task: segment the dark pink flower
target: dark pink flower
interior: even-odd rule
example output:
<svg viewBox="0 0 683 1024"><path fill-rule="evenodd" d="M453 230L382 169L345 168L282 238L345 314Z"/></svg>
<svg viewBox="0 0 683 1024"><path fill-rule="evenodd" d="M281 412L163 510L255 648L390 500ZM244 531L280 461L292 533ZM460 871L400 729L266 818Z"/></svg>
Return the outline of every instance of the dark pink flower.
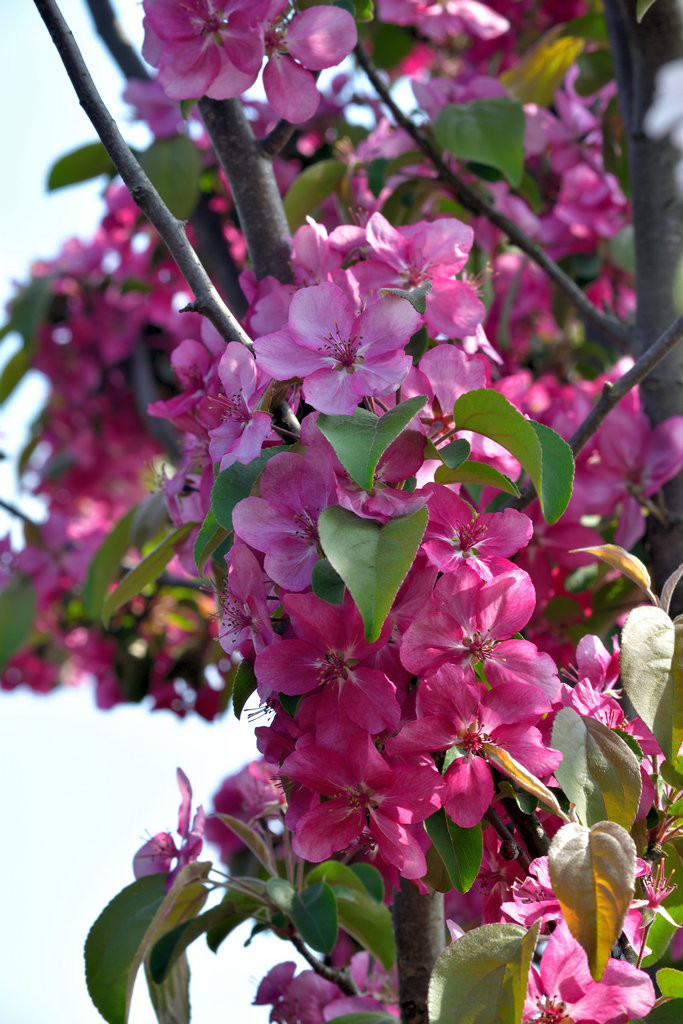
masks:
<svg viewBox="0 0 683 1024"><path fill-rule="evenodd" d="M202 807L198 807L191 825L190 821L192 797L192 788L184 772L178 767L177 779L182 798L180 803L177 832L181 839L181 846L177 847L170 833L158 833L143 845L134 856L133 869L136 879L151 874L169 871L173 860L177 861L176 865L169 875L166 884L166 891L170 889L181 868L197 859L202 848L205 823L205 813Z"/></svg>

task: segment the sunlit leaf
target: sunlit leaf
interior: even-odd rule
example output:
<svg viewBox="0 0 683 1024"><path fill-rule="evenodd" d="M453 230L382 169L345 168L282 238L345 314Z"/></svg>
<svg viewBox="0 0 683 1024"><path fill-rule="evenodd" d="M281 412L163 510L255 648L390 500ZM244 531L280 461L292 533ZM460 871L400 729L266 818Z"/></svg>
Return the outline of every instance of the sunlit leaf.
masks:
<svg viewBox="0 0 683 1024"><path fill-rule="evenodd" d="M516 924L505 923L484 925L467 932L447 947L437 961L430 981L428 999L430 1024L520 1024L527 987L529 968L541 922L537 922L529 931Z"/></svg>
<svg viewBox="0 0 683 1024"><path fill-rule="evenodd" d="M651 597L653 603L657 603L651 590L651 579L648 571L644 563L634 555L617 545L611 544L605 544L592 547L573 549L572 553L585 553L595 556L613 568L618 570L634 582Z"/></svg>
<svg viewBox="0 0 683 1024"><path fill-rule="evenodd" d="M285 211L290 228L294 232L305 223L307 215L312 214L323 201L337 188L346 172L346 165L337 159L324 159L311 164L299 173L289 188L283 200Z"/></svg>
<svg viewBox="0 0 683 1024"><path fill-rule="evenodd" d="M350 592L363 618L366 638L371 642L377 639L395 597L413 562L425 531L428 517L426 508L420 509L411 515L396 517L381 525L373 520L362 518L339 506L330 506L321 512L318 522L318 529L322 548L331 565L343 580Z"/></svg>
<svg viewBox="0 0 683 1024"><path fill-rule="evenodd" d="M562 827L552 840L548 856L549 871L553 889L561 905L564 917L572 934L585 950L593 979L599 981L608 962L613 944L620 935L633 894L635 881L636 851L635 844L627 832L615 822L602 821L589 828L579 824L570 823Z"/></svg>
<svg viewBox="0 0 683 1024"><path fill-rule="evenodd" d="M562 708L555 717L550 745L563 753L563 761L555 771L555 776L570 801L576 805L576 812L581 822L589 826L606 819L616 822L629 831L633 823L639 806L642 784L638 760L620 736L597 720L579 715L571 708Z"/></svg>
<svg viewBox="0 0 683 1024"><path fill-rule="evenodd" d="M512 96L523 104L530 102L547 108L552 103L555 93L561 86L567 72L583 49L584 39L574 36L568 36L565 31L565 25L555 25L530 47L512 67L501 74L500 79Z"/></svg>
<svg viewBox="0 0 683 1024"><path fill-rule="evenodd" d="M673 761L677 756L683 737L683 622L678 616L674 623L661 608L642 606L630 612L622 631L620 663L623 686L636 711L654 734L667 758Z"/></svg>
<svg viewBox="0 0 683 1024"><path fill-rule="evenodd" d="M490 742L482 743L482 749L488 760L516 782L519 786L545 804L559 817L566 821L568 820L552 792L532 773L522 765L504 749Z"/></svg>

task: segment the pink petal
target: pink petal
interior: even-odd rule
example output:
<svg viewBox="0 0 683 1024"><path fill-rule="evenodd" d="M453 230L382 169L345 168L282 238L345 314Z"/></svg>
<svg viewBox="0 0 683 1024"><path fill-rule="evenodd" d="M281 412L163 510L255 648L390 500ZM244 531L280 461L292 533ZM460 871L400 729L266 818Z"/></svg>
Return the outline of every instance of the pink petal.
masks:
<svg viewBox="0 0 683 1024"><path fill-rule="evenodd" d="M316 6L303 11L295 16L287 32L287 47L292 56L306 68L313 70L321 70L338 64L350 53L357 41L357 32L354 19L349 12L335 7L322 7Z"/></svg>
<svg viewBox="0 0 683 1024"><path fill-rule="evenodd" d="M284 119L296 124L306 121L315 114L319 104L320 98L315 81L311 73L288 57L275 53L268 61L263 72L263 83L269 103L277 114Z"/></svg>

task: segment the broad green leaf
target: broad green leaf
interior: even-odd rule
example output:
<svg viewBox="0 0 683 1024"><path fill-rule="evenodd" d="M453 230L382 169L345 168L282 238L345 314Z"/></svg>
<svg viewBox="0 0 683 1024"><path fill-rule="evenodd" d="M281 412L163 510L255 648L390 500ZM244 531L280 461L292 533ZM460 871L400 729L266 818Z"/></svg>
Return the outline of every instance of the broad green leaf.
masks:
<svg viewBox="0 0 683 1024"><path fill-rule="evenodd" d="M211 508L214 514L216 522L227 531L232 531L232 513L237 503L244 498L249 496L256 481L271 457L285 450L285 446L278 446L264 450L259 457L247 465L236 463L219 473L215 479L211 495Z"/></svg>
<svg viewBox="0 0 683 1024"><path fill-rule="evenodd" d="M102 621L106 627L112 615L117 609L137 595L148 584L156 580L175 553L180 545L195 526L195 523L187 523L175 529L123 578L113 593L109 594L102 607Z"/></svg>
<svg viewBox="0 0 683 1024"><path fill-rule="evenodd" d="M533 103L547 108L553 101L555 93L560 87L568 70L582 51L584 46L584 40L578 37L568 36L565 31L565 25L555 25L524 53L519 61L512 68L500 74L500 80L519 103Z"/></svg>
<svg viewBox="0 0 683 1024"><path fill-rule="evenodd" d="M272 852L259 834L246 823L230 815L216 812L213 816L224 823L234 834L238 836L241 840L272 876L278 873Z"/></svg>
<svg viewBox="0 0 683 1024"><path fill-rule="evenodd" d="M164 934L154 945L149 956L149 969L152 980L157 984L162 983L176 960L195 939L235 916L238 911L238 905L229 898L202 914L182 923ZM240 914L242 921L250 915ZM252 901L253 906L259 905Z"/></svg>
<svg viewBox="0 0 683 1024"><path fill-rule="evenodd" d="M494 766L514 780L516 784L545 804L559 817L566 821L568 820L553 793L534 775L504 749L490 742L483 742L482 749L487 758Z"/></svg>
<svg viewBox="0 0 683 1024"><path fill-rule="evenodd" d="M379 295L393 295L407 300L419 314L424 314L426 311L426 298L432 289L432 281L426 281L411 288L385 287L380 289Z"/></svg>
<svg viewBox="0 0 683 1024"><path fill-rule="evenodd" d="M352 415L336 415L320 414L316 424L331 444L341 463L360 487L368 491L373 486L374 474L380 458L427 401L427 396L417 396L398 405L381 417L376 416L365 409L357 408Z"/></svg>
<svg viewBox="0 0 683 1024"><path fill-rule="evenodd" d="M247 700L257 688L257 681L253 667L248 661L242 660L239 665L233 684L232 697L233 708L236 718L239 720Z"/></svg>
<svg viewBox="0 0 683 1024"><path fill-rule="evenodd" d="M683 998L683 971L671 968L662 968L656 974L656 980L663 996L670 998Z"/></svg>
<svg viewBox="0 0 683 1024"><path fill-rule="evenodd" d="M249 897L239 892L229 892L223 897L222 904L227 906L230 912L221 923L213 926L207 931L206 938L207 946L215 953L226 937L236 928L250 917L254 916L256 911L263 906L263 901L256 897ZM253 877L248 880L253 885Z"/></svg>
<svg viewBox="0 0 683 1024"><path fill-rule="evenodd" d="M15 331L21 336L26 347L33 348L38 329L46 317L53 296L52 287L53 276L47 275L39 277L32 278L28 284L21 289L8 305L9 318L0 329L0 339Z"/></svg>
<svg viewBox="0 0 683 1024"><path fill-rule="evenodd" d="M98 141L78 148L59 158L50 169L47 181L47 190L52 191L98 177L106 173L110 178L115 176L116 170L112 161L102 143Z"/></svg>
<svg viewBox="0 0 683 1024"><path fill-rule="evenodd" d="M469 457L471 449L469 442L464 439L456 439L442 448L436 449L441 460L445 466L452 470L462 466Z"/></svg>
<svg viewBox="0 0 683 1024"><path fill-rule="evenodd" d="M462 893L469 891L480 869L483 849L482 831L480 825L470 828L463 828L456 825L441 808L425 820L424 826L439 854L449 875L452 886Z"/></svg>
<svg viewBox="0 0 683 1024"><path fill-rule="evenodd" d="M267 893L275 903L293 922L304 941L315 950L325 953L330 953L337 939L338 929L337 909L334 895L329 885L322 881L316 882L298 893L290 883L280 878L269 878L266 887Z"/></svg>
<svg viewBox="0 0 683 1024"><path fill-rule="evenodd" d="M521 494L516 483L490 465L467 459L454 469L450 469L446 466L440 467L435 471L435 481L445 484L454 482L469 483L484 486L493 486L506 493L517 497Z"/></svg>
<svg viewBox="0 0 683 1024"><path fill-rule="evenodd" d="M161 983L156 983L151 976L148 961L145 962L145 972L150 1000L154 1009L158 1024L189 1024L191 1015L189 993L190 973L189 964L186 956L183 952L174 962L172 968Z"/></svg>
<svg viewBox="0 0 683 1024"><path fill-rule="evenodd" d="M415 41L413 36L406 29L394 24L379 22L373 34L373 61L378 68L385 69L393 68L412 51Z"/></svg>
<svg viewBox="0 0 683 1024"><path fill-rule="evenodd" d="M434 134L439 143L458 158L491 166L502 172L514 186L519 185L522 179L524 158L523 145L525 129L525 117L523 109L519 103L504 97L476 100L463 104L449 104L441 109L434 124Z"/></svg>
<svg viewBox="0 0 683 1024"><path fill-rule="evenodd" d="M201 172L201 153L197 146L186 136L180 135L169 138L156 140L143 152L138 154L139 161L164 202L175 217L182 220L188 220L195 208L199 197L199 180Z"/></svg>
<svg viewBox="0 0 683 1024"><path fill-rule="evenodd" d="M636 20L640 23L646 13L654 4L657 0L636 0Z"/></svg>
<svg viewBox="0 0 683 1024"><path fill-rule="evenodd" d="M644 1018L632 1021L631 1024L679 1024L683 1019L683 999L677 999L664 1002L654 1006L646 1018Z"/></svg>
<svg viewBox="0 0 683 1024"><path fill-rule="evenodd" d="M554 835L548 854L549 871L553 889L561 905L566 922L572 934L586 952L592 977L599 982L608 961L613 944L620 935L633 894L635 881L636 847L629 834L616 822L602 821L589 828L575 823L566 824Z"/></svg>
<svg viewBox="0 0 683 1024"><path fill-rule="evenodd" d="M229 536L229 532L217 523L213 510L210 508L195 541L193 553L198 573L202 575L206 562L216 550Z"/></svg>
<svg viewBox="0 0 683 1024"><path fill-rule="evenodd" d="M311 584L314 594L328 603L337 605L342 603L345 589L344 582L325 557L317 561L313 566Z"/></svg>
<svg viewBox="0 0 683 1024"><path fill-rule="evenodd" d="M0 406L6 401L31 367L33 355L33 346L24 345L15 352L6 363L0 375Z"/></svg>
<svg viewBox="0 0 683 1024"><path fill-rule="evenodd" d="M683 621L678 616L675 622L660 608L643 606L635 609L629 614L622 632L620 663L623 686L636 711L656 737L666 757L670 760L676 759L683 737Z"/></svg>
<svg viewBox="0 0 683 1024"><path fill-rule="evenodd" d="M346 172L345 164L336 159L325 159L310 165L298 175L286 193L283 202L290 228L293 233L305 223L307 215L312 214L317 208L339 185Z"/></svg>
<svg viewBox="0 0 683 1024"><path fill-rule="evenodd" d="M307 882L325 881L331 888L336 897L339 925L362 945L388 969L393 965L396 956L391 917L388 907L382 902L383 888L381 877L371 865L356 865L350 866L334 861L328 861L316 866L307 876ZM369 868L376 874L358 873L357 869Z"/></svg>
<svg viewBox="0 0 683 1024"><path fill-rule="evenodd" d="M562 751L563 761L555 772L556 778L570 801L576 805L576 812L581 822L589 826L607 819L618 823L627 830L631 828L639 805L642 784L638 760L623 740L612 730L595 719L578 715L574 709L567 707L557 712L552 731L551 746Z"/></svg>
<svg viewBox="0 0 683 1024"><path fill-rule="evenodd" d="M123 557L131 546L131 524L136 510L134 506L119 520L100 546L90 563L83 591L83 602L89 614L95 618L100 617L109 586L118 575Z"/></svg>
<svg viewBox="0 0 683 1024"><path fill-rule="evenodd" d="M90 930L85 946L86 982L91 999L108 1024L126 1024L136 974L159 930L185 889L193 887L206 876L211 867L210 863L193 863L182 869L170 891L165 893L167 875L163 873L143 877L125 888L108 904Z"/></svg>
<svg viewBox="0 0 683 1024"><path fill-rule="evenodd" d="M23 646L30 635L33 628L37 603L36 593L32 584L24 577L17 575L0 591L0 672L13 655Z"/></svg>
<svg viewBox="0 0 683 1024"><path fill-rule="evenodd" d="M651 579L648 571L643 562L634 555L617 545L611 544L573 549L570 553L586 553L594 556L620 572L639 586L655 602L656 600L651 590Z"/></svg>
<svg viewBox="0 0 683 1024"><path fill-rule="evenodd" d="M340 506L330 506L321 512L318 522L320 542L326 557L347 586L363 618L366 639L371 642L377 639L398 590L412 565L426 528L428 516L426 508L419 509L411 515L394 518L384 525L358 516Z"/></svg>
<svg viewBox="0 0 683 1024"><path fill-rule="evenodd" d="M446 947L436 963L429 985L429 1024L520 1024L527 986L529 968L536 942L540 923L536 923L529 931L518 925L506 923L484 925L470 931Z"/></svg>
<svg viewBox="0 0 683 1024"><path fill-rule="evenodd" d="M455 401L453 413L457 429L473 431L489 437L503 446L518 460L531 479L537 492L544 517L551 524L557 522L565 510L571 496L574 470L574 464L571 450L564 440L548 427L527 419L501 394L491 389L482 388L465 393Z"/></svg>

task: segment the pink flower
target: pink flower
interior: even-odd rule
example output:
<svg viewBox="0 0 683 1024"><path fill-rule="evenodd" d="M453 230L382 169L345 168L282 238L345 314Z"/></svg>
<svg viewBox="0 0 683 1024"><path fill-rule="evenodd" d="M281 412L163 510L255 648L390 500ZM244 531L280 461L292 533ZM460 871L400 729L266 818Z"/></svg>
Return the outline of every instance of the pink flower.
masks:
<svg viewBox="0 0 683 1024"><path fill-rule="evenodd" d="M146 60L159 69L159 80L168 96L174 99L196 98L205 95L215 99L223 99L239 95L253 84L259 72L264 54L264 44L260 21L266 9L266 0L182 0L143 0L145 36L142 53Z"/></svg>
<svg viewBox="0 0 683 1024"><path fill-rule="evenodd" d="M230 342L220 359L218 373L224 392L213 400L222 414L222 422L209 432L209 452L213 462L220 462L220 472L237 462L247 464L257 458L264 442L271 434L272 427L270 415L266 412L256 411L271 379L259 370L251 353L238 342Z"/></svg>
<svg viewBox="0 0 683 1024"><path fill-rule="evenodd" d="M552 934L544 951L539 973L532 966L523 1017L524 1024L534 1021L543 1022L551 1021L556 1024L626 1024L630 1019L645 1018L656 1000L651 980L645 972L624 961L609 960L600 982L595 982L591 976L585 951L571 935L565 921L560 921Z"/></svg>
<svg viewBox="0 0 683 1024"><path fill-rule="evenodd" d="M424 855L417 841L406 826L423 820L441 806L442 782L435 766L422 763L404 764L392 768L378 752L368 736L359 734L345 750L330 750L310 744L299 746L282 764L282 773L326 798L292 822L289 814L287 822L295 828L293 847L296 854L314 862L326 860L336 851L359 847L365 851L376 849L387 862L397 867L405 878L419 878L427 871Z"/></svg>
<svg viewBox="0 0 683 1024"><path fill-rule="evenodd" d="M180 804L177 830L182 842L178 848L169 832L157 833L139 849L133 860L133 869L136 879L151 874L169 871L173 860L177 860L176 866L169 875L166 884L166 891L170 889L181 868L197 859L202 848L205 823L205 813L202 807L198 807L190 828L190 813L192 798L192 788L184 772L178 767L177 779L182 798Z"/></svg>
<svg viewBox="0 0 683 1024"><path fill-rule="evenodd" d="M344 292L336 284L325 282L298 291L291 301L287 327L256 340L255 349L258 364L279 381L302 376L304 397L315 409L330 414L351 414L363 397L387 394L396 390L404 380L411 366L410 356L402 350L421 323L421 317L406 300L393 296L386 296L371 304L361 313L356 312Z"/></svg>

